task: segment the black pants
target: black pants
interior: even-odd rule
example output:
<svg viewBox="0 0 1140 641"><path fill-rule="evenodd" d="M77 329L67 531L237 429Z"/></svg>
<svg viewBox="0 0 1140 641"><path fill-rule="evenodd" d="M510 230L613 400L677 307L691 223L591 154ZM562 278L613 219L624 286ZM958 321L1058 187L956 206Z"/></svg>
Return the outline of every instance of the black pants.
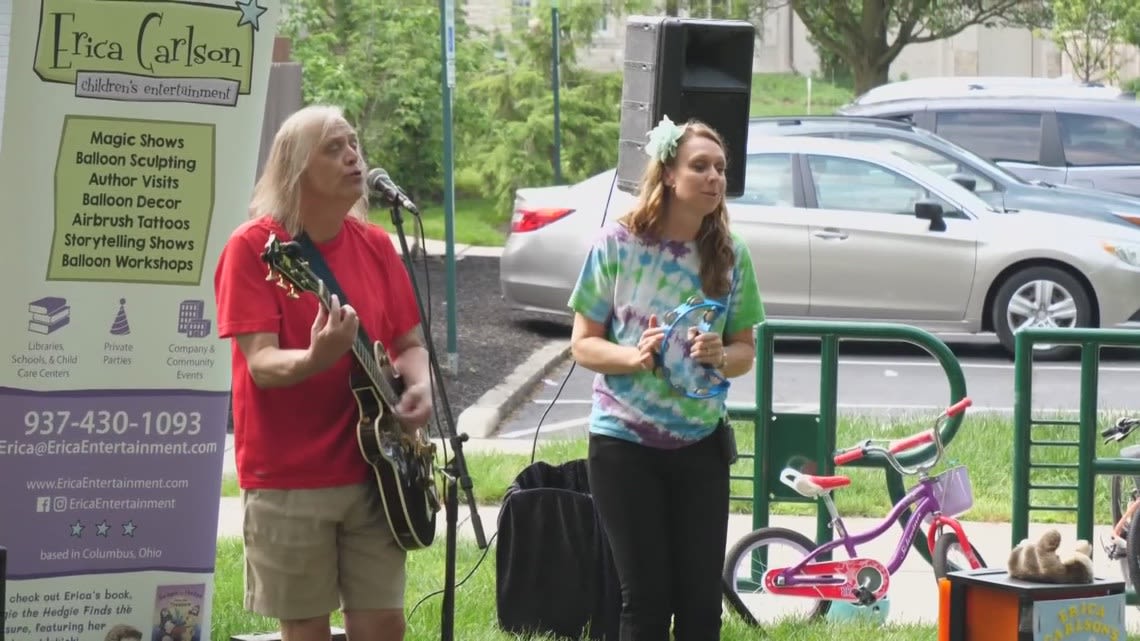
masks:
<svg viewBox="0 0 1140 641"><path fill-rule="evenodd" d="M660 450L605 436L590 435L588 469L590 486L597 510L610 543L622 593L620 641L668 641L671 618L676 641L716 641L720 638L722 589L721 577L726 545L729 494L729 467L718 431L701 441L678 450Z"/></svg>

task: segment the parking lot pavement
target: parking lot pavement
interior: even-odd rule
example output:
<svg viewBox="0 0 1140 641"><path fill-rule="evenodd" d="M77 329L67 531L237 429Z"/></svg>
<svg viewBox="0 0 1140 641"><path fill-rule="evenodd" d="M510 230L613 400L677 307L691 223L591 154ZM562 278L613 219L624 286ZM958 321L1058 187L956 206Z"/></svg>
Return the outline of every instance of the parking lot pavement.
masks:
<svg viewBox="0 0 1140 641"><path fill-rule="evenodd" d="M951 401L949 383L940 365L929 355L874 345L841 350L838 380L839 411L864 414L921 414L933 417ZM505 439L533 439L537 427L540 439L572 438L584 435L590 404L593 373L568 362L548 374L531 389L527 399L501 423L496 436ZM998 349L980 344L955 348L965 376L967 394L975 401L971 411L1012 413L1015 396L1013 363ZM779 411L815 412L819 402L820 367L818 352L802 346L783 348L778 344L774 367L774 406ZM1078 362L1036 363L1032 386L1034 411L1076 412L1079 405L1080 367ZM1100 369L1098 404L1103 411L1140 411L1136 391L1140 378L1140 361L1126 354L1103 358ZM755 369L734 381L727 398L734 403L755 403Z"/></svg>

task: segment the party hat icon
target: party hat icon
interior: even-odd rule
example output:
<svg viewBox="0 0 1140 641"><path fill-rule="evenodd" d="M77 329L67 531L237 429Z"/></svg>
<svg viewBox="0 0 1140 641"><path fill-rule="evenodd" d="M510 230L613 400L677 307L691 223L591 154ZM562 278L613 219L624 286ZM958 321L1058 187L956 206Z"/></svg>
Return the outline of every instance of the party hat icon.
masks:
<svg viewBox="0 0 1140 641"><path fill-rule="evenodd" d="M110 330L111 335L121 336L130 334L130 328L125 310L125 298L121 298L118 311L115 317Z"/></svg>

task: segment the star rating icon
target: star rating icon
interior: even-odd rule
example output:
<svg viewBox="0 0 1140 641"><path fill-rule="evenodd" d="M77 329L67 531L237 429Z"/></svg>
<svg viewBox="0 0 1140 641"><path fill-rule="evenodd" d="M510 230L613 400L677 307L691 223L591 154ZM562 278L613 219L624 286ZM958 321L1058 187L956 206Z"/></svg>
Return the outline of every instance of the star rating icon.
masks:
<svg viewBox="0 0 1140 641"><path fill-rule="evenodd" d="M129 536L133 538L135 530L137 526L131 520L123 524L123 536Z"/></svg>
<svg viewBox="0 0 1140 641"><path fill-rule="evenodd" d="M81 538L82 532L86 527L78 520L76 522L70 525L70 536L78 538Z"/></svg>
<svg viewBox="0 0 1140 641"><path fill-rule="evenodd" d="M267 10L267 8L259 6L256 0L235 0L235 4L242 14L237 25L239 27L247 24L251 25L254 31L259 31L259 19Z"/></svg>
<svg viewBox="0 0 1140 641"><path fill-rule="evenodd" d="M97 536L101 536L105 538L109 536L108 531L109 533L110 525L104 520L97 525Z"/></svg>

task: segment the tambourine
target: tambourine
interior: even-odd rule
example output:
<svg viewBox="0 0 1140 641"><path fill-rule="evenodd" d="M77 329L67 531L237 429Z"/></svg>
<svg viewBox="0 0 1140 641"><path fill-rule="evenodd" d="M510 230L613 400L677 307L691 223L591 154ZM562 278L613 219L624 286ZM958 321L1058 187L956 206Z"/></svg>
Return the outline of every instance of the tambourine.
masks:
<svg viewBox="0 0 1140 641"><path fill-rule="evenodd" d="M692 343L688 333L695 328L701 333L710 332L713 323L728 309L717 301L703 299L694 295L683 304L666 313L663 319L665 330L661 346L656 357L656 369L659 375L674 388L689 398L705 399L725 394L730 383L715 367L698 362L690 355Z"/></svg>

